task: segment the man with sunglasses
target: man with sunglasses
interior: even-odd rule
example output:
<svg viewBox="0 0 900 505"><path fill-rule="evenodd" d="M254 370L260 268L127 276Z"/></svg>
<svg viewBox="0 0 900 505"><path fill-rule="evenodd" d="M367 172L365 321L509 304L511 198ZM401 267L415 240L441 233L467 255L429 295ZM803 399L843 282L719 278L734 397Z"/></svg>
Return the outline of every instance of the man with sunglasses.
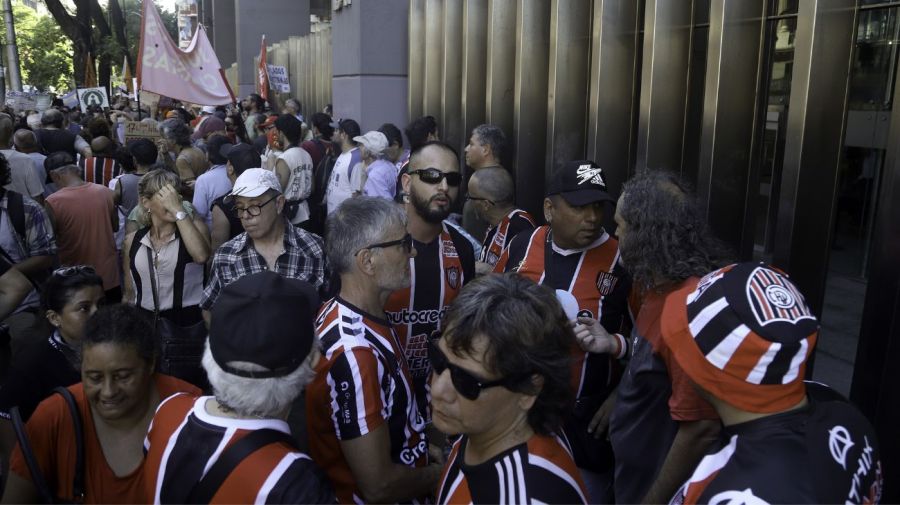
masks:
<svg viewBox="0 0 900 505"><path fill-rule="evenodd" d="M414 382L419 405L427 419L427 380L430 369L427 353L427 341L432 332L440 329L440 322L446 309L455 298L464 284L474 278L475 270L474 250L470 242L455 228L444 223L458 194L461 178L458 155L453 148L443 142L427 142L411 154L408 173L401 175L403 190L409 197L405 206L408 217L408 228L418 255L408 261L413 272L411 287L397 290L391 296L385 308L399 335Z"/></svg>
<svg viewBox="0 0 900 505"><path fill-rule="evenodd" d="M326 288L327 268L322 238L291 225L283 215L285 200L278 179L273 172L260 168L251 168L244 171L236 180L229 196L234 199L234 209L245 231L225 243L215 252L210 269L209 280L200 303L205 319L209 322L210 313L223 287L244 276L264 271L273 271L283 276L309 282L322 292Z"/></svg>
<svg viewBox="0 0 900 505"><path fill-rule="evenodd" d="M549 224L538 228L531 234L523 233L514 238L494 269L498 272L514 271L544 285L567 292L576 300L578 324L587 324L597 319L611 336L611 353L595 353L573 346L572 387L576 394L576 409L566 424L566 436L572 441L575 458L588 484L592 500L601 501L609 499L613 469L612 448L603 435L604 429L597 430L596 425L610 416L615 396L611 395L621 374L618 359L625 357L627 348L624 335L629 335L633 324L627 307L631 283L619 261L618 242L603 229L604 203L614 201L607 191L601 168L590 160L569 161L551 177L544 202L544 217Z"/></svg>
<svg viewBox="0 0 900 505"><path fill-rule="evenodd" d="M328 257L341 280L341 293L323 305L317 321L317 334L321 343L323 356L316 368L316 377L307 389L306 408L311 455L327 474L341 503L388 503L412 501L431 494L440 475L440 461L429 464L429 449L424 420L417 405L411 377L399 340L384 312L385 303L392 292L409 286L411 273L408 259L417 256L406 228L407 217L401 208L391 201L375 197L359 197L345 201L326 221Z"/></svg>
<svg viewBox="0 0 900 505"><path fill-rule="evenodd" d="M476 265L477 274L482 275L490 272L499 260L502 253L516 235L522 232L532 232L536 226L532 216L526 211L516 208L514 199L515 193L514 183L508 171L500 167L478 169L470 178L466 200L478 219L489 224L484 236L480 257Z"/></svg>
<svg viewBox="0 0 900 505"><path fill-rule="evenodd" d="M573 396L569 384L570 347L575 339L568 321L552 291L519 275L507 274L481 277L465 288L448 311L442 337L429 343L433 372L431 382L433 421L435 427L445 434L460 434L449 455L437 494L437 503L587 503L587 493L567 444L559 437L563 417L570 408Z"/></svg>

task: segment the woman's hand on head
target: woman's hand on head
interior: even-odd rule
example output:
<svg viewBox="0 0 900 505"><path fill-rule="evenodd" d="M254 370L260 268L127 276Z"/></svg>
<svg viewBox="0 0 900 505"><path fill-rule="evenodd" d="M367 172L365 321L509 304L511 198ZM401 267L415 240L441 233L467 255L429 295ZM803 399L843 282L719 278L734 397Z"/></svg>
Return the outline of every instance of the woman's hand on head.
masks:
<svg viewBox="0 0 900 505"><path fill-rule="evenodd" d="M170 184L166 184L153 197L162 207L173 215L179 212L183 211L182 198L176 189Z"/></svg>

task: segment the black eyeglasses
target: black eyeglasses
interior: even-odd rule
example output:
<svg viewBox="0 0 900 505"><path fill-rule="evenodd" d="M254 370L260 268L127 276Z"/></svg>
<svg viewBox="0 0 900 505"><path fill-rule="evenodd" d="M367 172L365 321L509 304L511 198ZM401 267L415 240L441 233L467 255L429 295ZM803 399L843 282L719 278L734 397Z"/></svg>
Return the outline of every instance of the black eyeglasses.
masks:
<svg viewBox="0 0 900 505"><path fill-rule="evenodd" d="M448 186L455 187L459 186L462 180L462 175L458 172L443 172L436 168L431 167L424 169L420 169L409 171L410 175L418 175L422 181L428 184L439 184L442 180L446 178Z"/></svg>
<svg viewBox="0 0 900 505"><path fill-rule="evenodd" d="M410 234L406 233L402 238L397 240L380 243L373 244L363 248L356 252L355 255L358 255L361 251L366 249L385 248L400 245L405 253L407 254L411 253L412 249L412 238Z"/></svg>
<svg viewBox="0 0 900 505"><path fill-rule="evenodd" d="M491 205L494 205L495 202L487 198L484 198L474 197L470 195L466 195L465 200L468 201L482 201L486 202Z"/></svg>
<svg viewBox="0 0 900 505"><path fill-rule="evenodd" d="M257 205L251 205L244 209L239 207L235 206L235 212L238 218L241 218L242 213L247 213L251 217L255 217L261 215L261 209L267 205L271 202L278 198L279 194L271 198L265 202L261 204Z"/></svg>
<svg viewBox="0 0 900 505"><path fill-rule="evenodd" d="M53 276L64 277L71 277L77 275L85 274L89 274L96 275L96 271L93 266L85 265L76 265L72 266L62 267L53 271L52 274Z"/></svg>
<svg viewBox="0 0 900 505"><path fill-rule="evenodd" d="M449 369L452 383L457 392L469 400L473 401L477 399L483 389L499 386L510 388L532 374L523 374L512 377L507 377L492 381L484 381L464 369L449 362L448 358L437 345L437 339L430 339L428 345L428 357L434 373L438 375Z"/></svg>

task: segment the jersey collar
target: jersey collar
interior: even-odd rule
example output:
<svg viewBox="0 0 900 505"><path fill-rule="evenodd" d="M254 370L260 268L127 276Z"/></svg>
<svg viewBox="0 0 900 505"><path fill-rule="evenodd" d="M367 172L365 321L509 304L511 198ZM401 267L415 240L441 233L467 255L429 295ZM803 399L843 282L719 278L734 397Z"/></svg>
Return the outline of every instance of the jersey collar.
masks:
<svg viewBox="0 0 900 505"><path fill-rule="evenodd" d="M588 250L598 247L606 242L610 237L608 233L604 229L600 236L591 244L583 248L573 249L564 249L560 247L552 240L552 248L554 252L563 256L569 256L575 254L580 254Z"/></svg>

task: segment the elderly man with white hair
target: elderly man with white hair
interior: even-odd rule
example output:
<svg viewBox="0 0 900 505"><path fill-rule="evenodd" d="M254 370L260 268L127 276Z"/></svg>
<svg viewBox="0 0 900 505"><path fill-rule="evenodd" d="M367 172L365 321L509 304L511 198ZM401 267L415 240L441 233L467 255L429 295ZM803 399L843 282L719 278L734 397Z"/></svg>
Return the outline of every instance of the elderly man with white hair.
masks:
<svg viewBox="0 0 900 505"><path fill-rule="evenodd" d="M225 287L215 308L202 363L214 392L212 396L175 395L164 401L157 410L146 440L145 489L147 503L334 503L334 496L325 478L307 455L297 449L286 421L291 405L314 376L314 368L320 357L313 324L319 299L315 288L308 283L269 272L261 272L244 277Z"/></svg>
<svg viewBox="0 0 900 505"><path fill-rule="evenodd" d="M381 131L369 131L365 135L354 137L360 148L361 160L365 170L359 171L360 175L364 173L362 184L358 186L361 190L361 194L368 196L382 197L390 200L394 199L396 191L397 170L395 165L387 159L386 152L389 144L387 138Z"/></svg>

